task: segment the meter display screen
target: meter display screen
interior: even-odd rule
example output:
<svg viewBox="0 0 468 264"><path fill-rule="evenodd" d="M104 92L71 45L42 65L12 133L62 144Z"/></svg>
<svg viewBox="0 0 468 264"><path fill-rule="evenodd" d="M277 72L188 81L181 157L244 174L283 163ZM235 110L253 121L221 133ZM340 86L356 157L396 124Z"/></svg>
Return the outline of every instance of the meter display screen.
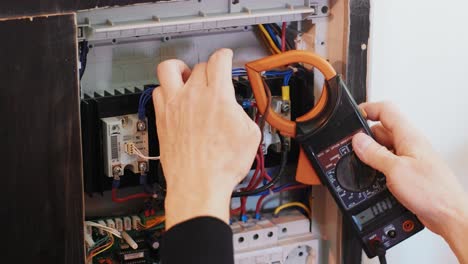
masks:
<svg viewBox="0 0 468 264"><path fill-rule="evenodd" d="M357 225L358 225L361 230L369 223L380 215L387 211L391 209L396 202L395 200L390 198L386 198L386 199L381 201L359 213L355 215L353 215L353 219Z"/></svg>

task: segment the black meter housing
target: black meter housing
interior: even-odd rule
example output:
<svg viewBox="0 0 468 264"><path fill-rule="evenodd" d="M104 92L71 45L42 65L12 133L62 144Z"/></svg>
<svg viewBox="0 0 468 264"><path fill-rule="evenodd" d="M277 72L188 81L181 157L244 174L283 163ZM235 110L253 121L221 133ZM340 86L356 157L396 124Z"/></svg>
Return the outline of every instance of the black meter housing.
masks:
<svg viewBox="0 0 468 264"><path fill-rule="evenodd" d="M341 77L338 75L327 82L328 96L327 104L323 111L313 119L303 122L297 122L297 131L296 140L300 143L322 182L329 190L345 217L349 219L353 226L356 233L359 237L367 256L371 258L376 256L376 246L387 250L425 228L417 217L399 203L387 189L385 175L369 167L361 162L354 153L351 142L354 135L360 132L373 136L371 131L365 119L362 115L356 103L348 91Z"/></svg>

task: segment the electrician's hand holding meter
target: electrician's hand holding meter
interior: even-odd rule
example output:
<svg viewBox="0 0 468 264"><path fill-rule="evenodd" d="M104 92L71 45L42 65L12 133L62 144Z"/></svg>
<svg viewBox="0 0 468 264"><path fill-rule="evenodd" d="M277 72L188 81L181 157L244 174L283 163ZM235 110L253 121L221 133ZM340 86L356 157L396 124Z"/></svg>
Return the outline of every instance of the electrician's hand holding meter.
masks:
<svg viewBox="0 0 468 264"><path fill-rule="evenodd" d="M385 175L361 162L353 149L352 139L356 134L360 134L355 141L359 145L366 136L360 133L372 136L373 134L361 112L340 77L328 62L314 54L302 51L290 51L248 63L246 67L259 110L271 125L287 136L295 137L302 148L298 169L304 171L297 173L297 180L306 183L316 183L315 176L328 188L343 213L353 224L354 228L362 243L364 250L369 257L384 255L386 250L425 228L417 217L396 200L388 190ZM267 95L261 73L266 70L300 62L310 64L318 69L325 75L326 83L322 95L315 108L295 122L284 119L267 106L270 99ZM373 158L366 155L367 148L361 145L358 155L376 168L380 169L379 162L370 162ZM380 149L371 154L380 155L386 155L388 161L396 160L388 150ZM418 186L418 182L408 182L407 191ZM372 119L378 119L379 115L370 107ZM381 172L392 173L391 169L385 170ZM405 171L400 171L403 176ZM312 170L308 162L313 166Z"/></svg>
<svg viewBox="0 0 468 264"><path fill-rule="evenodd" d="M423 226L418 218L431 230L443 236L450 245L461 263L468 264L468 251L464 240L468 235L468 205L467 196L453 174L420 133L393 107L384 103L368 103L361 106L370 120L382 122L370 129L358 108L339 77L328 63L314 54L298 51L292 51L247 64L247 68L259 110L264 113L269 123L287 136L295 137L303 148L299 159L297 180L311 184L322 183L328 187L345 216L353 222L356 233L360 238L368 255L373 256L379 253L376 249L385 250L421 230ZM192 71L181 61L171 60L157 68L161 86L155 93L154 100L156 109L158 134L161 144L161 158L167 182L166 216L168 229L187 220L201 216L211 216L227 222L231 192L237 182L241 180L249 169L260 140L259 130L236 102L231 80L232 51L223 50L215 53L206 64L197 65ZM322 95L316 107L295 122L284 120L268 107L268 98L260 75L261 71L297 62L311 64L324 73L327 81ZM386 147L381 146L368 135L373 135L377 141ZM403 205L398 202L388 190L392 192ZM418 217L409 212L406 207L415 213ZM360 160L372 167L365 166Z"/></svg>

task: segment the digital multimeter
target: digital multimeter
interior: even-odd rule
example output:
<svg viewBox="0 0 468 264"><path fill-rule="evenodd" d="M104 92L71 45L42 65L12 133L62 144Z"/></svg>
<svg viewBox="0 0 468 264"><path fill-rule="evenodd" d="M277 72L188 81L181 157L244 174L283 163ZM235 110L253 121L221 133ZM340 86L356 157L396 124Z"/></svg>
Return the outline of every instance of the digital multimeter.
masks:
<svg viewBox="0 0 468 264"><path fill-rule="evenodd" d="M348 91L340 76L336 73L329 63L313 53L302 51L291 51L249 63L246 67L259 109L262 113L269 112L266 116L269 123L287 136L295 137L320 180L328 188L343 214L353 225L356 235L360 238L364 250L369 257L376 257L378 248L386 250L392 247L425 228L417 217L399 203L387 189L385 176L379 172L362 163L357 157L353 150L351 142L354 135L361 132L372 136L372 132L354 100ZM322 96L314 109L304 116L299 118L294 122L283 119L270 109L266 109L268 99L265 94L265 89L260 73L272 68L299 62L303 62L313 65L325 75L326 83Z"/></svg>
<svg viewBox="0 0 468 264"><path fill-rule="evenodd" d="M338 75L333 79L328 81L330 102L316 119L297 123L297 129L296 140L300 143L320 178L322 183L327 186L344 215L352 222L356 231L363 243L364 250L369 257L376 256L375 247L380 246L386 249L390 248L425 228L414 215L399 203L387 189L385 176L361 162L354 153L351 142L354 135L360 132L372 135L371 131L353 99Z"/></svg>

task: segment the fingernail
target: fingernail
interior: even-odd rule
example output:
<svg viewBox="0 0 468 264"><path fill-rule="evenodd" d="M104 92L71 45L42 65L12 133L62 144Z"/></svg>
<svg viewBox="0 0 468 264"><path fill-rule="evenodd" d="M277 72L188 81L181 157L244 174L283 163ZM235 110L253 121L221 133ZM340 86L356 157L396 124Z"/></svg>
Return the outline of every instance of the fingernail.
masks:
<svg viewBox="0 0 468 264"><path fill-rule="evenodd" d="M367 135L363 133L359 133L355 135L353 139L353 146L356 151L362 152L372 143L372 139Z"/></svg>

